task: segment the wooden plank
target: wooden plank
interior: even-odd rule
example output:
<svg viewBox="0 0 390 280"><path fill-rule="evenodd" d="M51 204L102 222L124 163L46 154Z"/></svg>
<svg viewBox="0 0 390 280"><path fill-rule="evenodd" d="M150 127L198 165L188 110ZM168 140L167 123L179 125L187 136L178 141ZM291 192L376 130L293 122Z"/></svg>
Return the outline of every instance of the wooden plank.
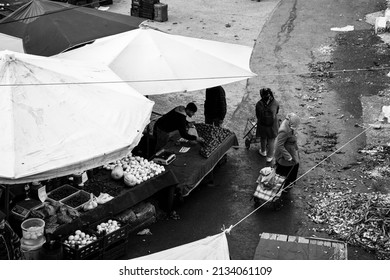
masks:
<svg viewBox="0 0 390 280"><path fill-rule="evenodd" d="M272 233L270 233L269 240L276 240L277 236L276 234Z"/></svg>
<svg viewBox="0 0 390 280"><path fill-rule="evenodd" d="M265 239L269 239L270 235L269 233L265 233L263 232L260 237L261 238Z"/></svg>
<svg viewBox="0 0 390 280"><path fill-rule="evenodd" d="M287 235L283 235L281 234L277 236L276 240L281 241L285 241L283 242L287 241Z"/></svg>
<svg viewBox="0 0 390 280"><path fill-rule="evenodd" d="M289 235L288 238L288 242L298 242L298 237L297 236L293 236Z"/></svg>
<svg viewBox="0 0 390 280"><path fill-rule="evenodd" d="M308 244L309 243L309 239L302 237L298 237L298 243Z"/></svg>

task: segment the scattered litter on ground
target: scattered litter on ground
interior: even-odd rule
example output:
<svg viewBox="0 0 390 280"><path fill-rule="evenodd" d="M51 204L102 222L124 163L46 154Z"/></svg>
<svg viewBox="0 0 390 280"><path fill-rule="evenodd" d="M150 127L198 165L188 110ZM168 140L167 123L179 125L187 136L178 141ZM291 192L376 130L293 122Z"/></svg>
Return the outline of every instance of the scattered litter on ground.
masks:
<svg viewBox="0 0 390 280"><path fill-rule="evenodd" d="M375 251L379 259L390 259L390 195L377 193L354 193L350 190L346 192L333 192L319 193L317 197L314 197L315 204L310 209L309 218L316 223L325 225L326 226L315 231L323 231L337 236L337 238L345 241L352 245L361 246L366 249Z"/></svg>
<svg viewBox="0 0 390 280"><path fill-rule="evenodd" d="M335 27L331 28L331 31L335 31L344 32L352 31L354 30L354 26L350 25L348 25L344 27Z"/></svg>
<svg viewBox="0 0 390 280"><path fill-rule="evenodd" d="M137 233L137 235L152 235L151 231L149 230L151 229L145 229Z"/></svg>

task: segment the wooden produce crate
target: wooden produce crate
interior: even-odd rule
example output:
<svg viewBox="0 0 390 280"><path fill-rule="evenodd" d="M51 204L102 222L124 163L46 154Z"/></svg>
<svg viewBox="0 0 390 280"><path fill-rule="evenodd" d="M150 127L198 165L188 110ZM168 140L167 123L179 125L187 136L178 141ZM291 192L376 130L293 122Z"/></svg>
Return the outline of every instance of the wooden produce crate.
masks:
<svg viewBox="0 0 390 280"><path fill-rule="evenodd" d="M347 260L347 244L341 241L329 239L303 237L270 233L262 233L260 236L260 241L256 249L254 259L259 260Z"/></svg>

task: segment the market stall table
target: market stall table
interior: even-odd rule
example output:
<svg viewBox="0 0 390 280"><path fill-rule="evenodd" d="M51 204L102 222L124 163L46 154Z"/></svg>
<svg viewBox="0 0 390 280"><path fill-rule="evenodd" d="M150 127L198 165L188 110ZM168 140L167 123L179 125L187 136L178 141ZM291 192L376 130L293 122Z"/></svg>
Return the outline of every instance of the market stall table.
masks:
<svg viewBox="0 0 390 280"><path fill-rule="evenodd" d="M110 218L146 199L158 193L160 193L168 212L172 206L173 198L173 193L178 183L175 174L169 170L136 186L131 188L125 187L122 179L117 181L109 179L110 184L119 187L120 193L111 200L93 209L86 212L81 211L80 217L74 220L70 223L59 226L54 232L55 235L61 235L66 236L78 229L82 228L106 218ZM93 177L93 181L97 184L92 183L90 187L95 188L97 193L100 191L99 178L107 181L110 175L110 172L100 168Z"/></svg>
<svg viewBox="0 0 390 280"><path fill-rule="evenodd" d="M191 191L197 187L200 183L214 168L232 146L238 146L238 141L236 135L232 132L228 137L227 136L217 148L212 152L208 158L203 157L200 153L201 146L200 144L188 145L185 144L181 145L177 145L177 141L172 140L163 148L166 150L175 153L176 159L171 164L166 167L167 170L171 170L175 175L178 181L177 192L181 197L185 197L189 195ZM183 146L187 146L191 149L184 153L179 152Z"/></svg>

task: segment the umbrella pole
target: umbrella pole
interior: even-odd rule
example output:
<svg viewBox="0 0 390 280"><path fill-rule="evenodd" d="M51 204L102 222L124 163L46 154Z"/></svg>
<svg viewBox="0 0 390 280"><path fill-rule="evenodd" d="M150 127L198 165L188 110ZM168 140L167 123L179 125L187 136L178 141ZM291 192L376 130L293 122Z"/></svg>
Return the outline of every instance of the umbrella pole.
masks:
<svg viewBox="0 0 390 280"><path fill-rule="evenodd" d="M0 185L1 188L4 189L4 196L0 201L2 200L4 203L4 210L3 208L5 215L6 213L6 220L8 220L9 216L9 186L7 185ZM0 194L0 198L2 197Z"/></svg>
<svg viewBox="0 0 390 280"><path fill-rule="evenodd" d="M9 216L9 187L10 186L6 185L5 192L5 212L7 220L8 220Z"/></svg>

